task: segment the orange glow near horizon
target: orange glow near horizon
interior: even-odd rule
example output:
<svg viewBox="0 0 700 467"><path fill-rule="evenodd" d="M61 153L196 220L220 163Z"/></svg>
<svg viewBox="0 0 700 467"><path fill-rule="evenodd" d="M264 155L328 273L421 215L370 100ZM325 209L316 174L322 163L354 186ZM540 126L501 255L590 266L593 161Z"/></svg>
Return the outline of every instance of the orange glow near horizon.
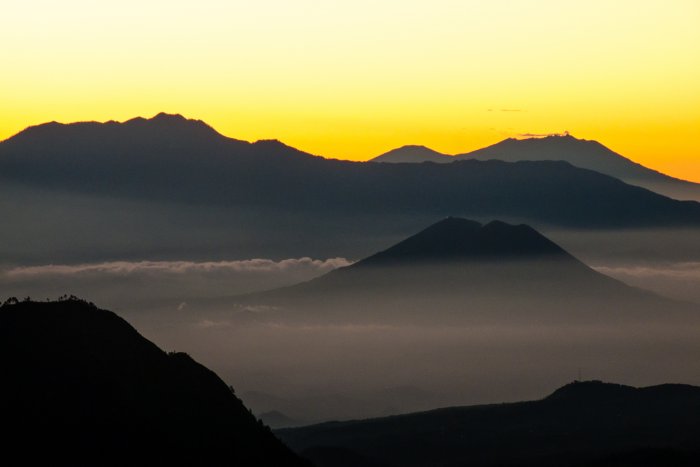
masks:
<svg viewBox="0 0 700 467"><path fill-rule="evenodd" d="M404 144L421 144L448 154L468 152L518 134L571 132L575 137L597 140L625 157L675 177L700 182L700 5L694 0L603 1L497 0L490 2L462 0L365 0L325 2L319 0L201 1L127 0L113 4L75 0L61 2L8 0L0 16L0 40L4 44L0 80L0 139L5 139L27 127L48 121L125 120L138 116L149 117L163 111L203 120L227 136L248 140L274 138L308 152L334 158L365 160Z"/></svg>

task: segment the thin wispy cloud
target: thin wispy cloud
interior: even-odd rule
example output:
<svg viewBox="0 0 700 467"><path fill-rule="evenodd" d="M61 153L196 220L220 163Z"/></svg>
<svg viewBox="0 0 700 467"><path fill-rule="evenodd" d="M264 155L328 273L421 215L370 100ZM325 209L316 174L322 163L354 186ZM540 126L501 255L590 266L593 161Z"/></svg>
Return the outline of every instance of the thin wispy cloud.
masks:
<svg viewBox="0 0 700 467"><path fill-rule="evenodd" d="M119 261L83 264L53 264L15 267L4 270L0 268L0 285L5 296L57 297L64 294L71 294L88 297L104 305L119 308L127 301L128 309L135 308L137 303L148 303L150 307L159 300L177 300L176 304L167 305L182 312L190 309L196 302L195 297L211 297L244 293L286 286L310 280L340 267L349 266L352 262L344 258L316 259L303 257L279 260L265 259L254 259L231 261Z"/></svg>
<svg viewBox="0 0 700 467"><path fill-rule="evenodd" d="M594 267L597 271L607 275L616 276L625 276L641 278L664 278L686 280L696 280L700 281L700 262L686 262L684 263L679 263L656 266L630 266L614 267L600 266Z"/></svg>
<svg viewBox="0 0 700 467"><path fill-rule="evenodd" d="M233 261L203 262L181 261L145 261L133 262L121 261L73 265L47 265L12 268L5 273L9 277L48 275L108 274L115 275L125 275L150 273L159 274L175 274L231 272L282 272L300 268L309 269L315 269L321 272L325 272L352 264L352 262L344 258L335 258L320 260L304 257L275 261L268 259L256 259Z"/></svg>
<svg viewBox="0 0 700 467"><path fill-rule="evenodd" d="M700 303L700 262L678 262L674 263L634 265L600 266L594 267L597 271L632 285L653 291L659 294L678 299Z"/></svg>
<svg viewBox="0 0 700 467"><path fill-rule="evenodd" d="M568 133L520 133L516 135L519 137L540 137L559 136L564 136Z"/></svg>

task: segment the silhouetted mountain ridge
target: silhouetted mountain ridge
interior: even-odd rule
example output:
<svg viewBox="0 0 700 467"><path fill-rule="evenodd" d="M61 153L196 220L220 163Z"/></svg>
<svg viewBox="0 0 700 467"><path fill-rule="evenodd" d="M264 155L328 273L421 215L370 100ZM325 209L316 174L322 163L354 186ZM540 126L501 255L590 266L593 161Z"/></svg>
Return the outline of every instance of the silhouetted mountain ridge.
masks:
<svg viewBox="0 0 700 467"><path fill-rule="evenodd" d="M278 430L279 435L294 449L315 461L319 467L341 467L346 457L352 454L358 461L355 466L386 465L409 467L435 466L454 467L467 465L479 467L508 466L659 466L693 466L700 460L700 422L696 416L700 407L700 388L686 385L664 385L641 388L591 381L571 383L557 390L550 396L539 401L437 409L432 411L365 420L326 423L307 427Z"/></svg>
<svg viewBox="0 0 700 467"><path fill-rule="evenodd" d="M568 135L553 135L541 138L527 138L523 139L509 138L493 145L472 152L456 155L456 159L470 159L483 160L496 159L510 162L542 160L560 160L568 162L575 166L593 170L625 180L655 180L661 177L668 177L652 169L647 168L616 153L597 141L576 138Z"/></svg>
<svg viewBox="0 0 700 467"><path fill-rule="evenodd" d="M500 160L508 162L533 161L566 161L576 167L592 170L620 179L631 184L641 186L665 195L680 199L700 200L700 185L666 175L635 162L611 150L597 141L576 138L569 134L518 139L508 138L495 144L473 151L452 156L442 154L438 157L432 154L432 149L426 148L418 152L407 147L398 148L371 160L373 162L413 163L422 162L448 163L463 160Z"/></svg>
<svg viewBox="0 0 700 467"><path fill-rule="evenodd" d="M444 162L452 162L454 159L450 156L443 154L421 145L406 145L387 152L372 159L371 162L410 163L435 162L439 163Z"/></svg>
<svg viewBox="0 0 700 467"><path fill-rule="evenodd" d="M367 258L356 264L361 265L385 263L400 261L462 261L470 259L475 260L512 260L551 257L565 257L570 256L565 251L528 225L512 225L499 221L492 221L484 225L475 221L453 217L449 217L430 226L424 230L393 246L388 249Z"/></svg>
<svg viewBox="0 0 700 467"><path fill-rule="evenodd" d="M228 386L212 372L182 353L167 354L142 337L125 321L114 314L78 300L43 303L28 301L0 306L0 365L3 370L3 383L0 388L0 408L5 426L12 427L0 441L4 455L13 458L13 454L28 464L48 462L52 465L278 465L301 466L305 464L285 448L243 405Z"/></svg>
<svg viewBox="0 0 700 467"><path fill-rule="evenodd" d="M10 155L19 148L38 165L36 169L40 171L56 162L71 165L73 169L80 169L79 164L85 165L85 169L99 170L99 163L113 169L119 169L122 165L132 169L172 171L179 163L202 170L226 163L231 156L241 164L252 158L266 155L309 156L276 140L262 140L252 143L223 136L210 126L201 120L188 119L178 114L160 113L150 119L138 117L122 122L83 122L64 124L53 122L28 128L2 143L10 148ZM53 153L63 153L60 162L49 156ZM18 160L12 161L12 156L5 156L17 165L23 161ZM164 164L177 164L172 167Z"/></svg>
<svg viewBox="0 0 700 467"><path fill-rule="evenodd" d="M117 141L126 134L133 138L135 143L143 144L149 140L154 141L164 138L168 138L174 141L181 142L194 138L200 143L210 140L224 140L237 141L222 135L206 123L200 120L188 119L178 114L167 114L162 112L151 118L138 117L122 122L112 120L104 123L91 121L65 124L56 121L29 127L5 141L14 143L35 144L58 144L78 139L85 139L84 143L102 139L104 144Z"/></svg>
<svg viewBox="0 0 700 467"><path fill-rule="evenodd" d="M575 381L557 389L544 400L561 401L572 403L598 404L607 403L617 403L634 398L646 398L685 399L689 397L694 398L700 397L700 388L691 385L681 384L664 384L641 388L631 386L604 382L597 380L591 381Z"/></svg>
<svg viewBox="0 0 700 467"><path fill-rule="evenodd" d="M384 239L399 239L401 233L449 215L482 220L494 219L529 224L539 229L560 226L590 229L621 227L700 227L700 203L675 201L604 175L559 161L515 162L465 160L447 164L380 164L332 160L308 154L270 139L253 143L226 138L200 122L164 115L130 122L56 124L23 133L0 143L0 197L14 201L0 205L0 215L13 220L0 236L0 255L12 262L86 262L128 257L180 259L226 257L362 256L381 247ZM50 246L38 233L49 228L53 231Z"/></svg>

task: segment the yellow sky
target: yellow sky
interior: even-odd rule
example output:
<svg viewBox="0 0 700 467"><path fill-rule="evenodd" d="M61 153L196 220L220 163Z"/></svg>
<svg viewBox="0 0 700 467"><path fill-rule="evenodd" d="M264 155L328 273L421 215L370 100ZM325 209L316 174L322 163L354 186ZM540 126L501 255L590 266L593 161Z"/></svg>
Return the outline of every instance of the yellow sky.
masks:
<svg viewBox="0 0 700 467"><path fill-rule="evenodd" d="M122 120L166 111L204 120L226 135L248 140L275 138L309 152L337 158L364 160L402 144L423 144L448 154L469 151L517 134L570 131L576 137L597 140L635 161L678 177L700 182L700 0L590 0L586 1L546 0L273 0L227 1L125 0L110 2L79 0L4 0L0 6L0 140L28 126L47 121Z"/></svg>

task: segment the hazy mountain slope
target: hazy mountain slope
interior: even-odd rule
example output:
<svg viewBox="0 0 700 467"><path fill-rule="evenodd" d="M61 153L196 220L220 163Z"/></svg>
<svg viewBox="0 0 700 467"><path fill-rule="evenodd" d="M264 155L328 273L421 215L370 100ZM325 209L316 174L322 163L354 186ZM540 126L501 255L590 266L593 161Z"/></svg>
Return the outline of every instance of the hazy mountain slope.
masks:
<svg viewBox="0 0 700 467"><path fill-rule="evenodd" d="M578 139L570 135L554 135L541 138L533 138L521 139L509 138L493 145L472 152L456 155L455 158L462 159L491 160L495 159L511 162L530 160L562 160L578 167L585 168L623 179L648 180L654 180L665 176L661 173L654 171L632 161L612 151L597 141Z"/></svg>
<svg viewBox="0 0 700 467"><path fill-rule="evenodd" d="M619 179L631 184L640 186L673 198L680 199L700 200L700 185L669 176L634 162L609 149L597 141L578 139L570 135L560 136L555 135L542 138L515 139L510 138L488 147L455 156L456 159L501 160L510 162L544 160L560 160L568 162L575 166L596 171Z"/></svg>
<svg viewBox="0 0 700 467"><path fill-rule="evenodd" d="M641 388L594 382L576 382L561 388L545 399L537 401L484 406L457 407L377 419L329 423L301 428L278 430L279 435L294 449L314 460L319 467L344 466L347 458L354 457L356 467L379 465L410 467L435 466L604 466L691 466L700 461L700 422L696 416L700 407L700 388L686 385L665 385Z"/></svg>
<svg viewBox="0 0 700 467"><path fill-rule="evenodd" d="M311 320L377 321L386 323L425 322L442 323L556 323L619 324L625 322L661 321L670 322L686 319L700 320L700 308L666 299L629 286L596 272L527 225L512 225L496 221L484 225L466 219L446 218L386 250L302 284L242 297L239 301L294 310L280 315Z"/></svg>
<svg viewBox="0 0 700 467"><path fill-rule="evenodd" d="M424 162L447 163L455 161L453 157L445 154L440 153L424 146L414 145L407 145L394 149L372 159L371 162L396 163L420 163Z"/></svg>
<svg viewBox="0 0 700 467"><path fill-rule="evenodd" d="M0 406L6 430L0 442L4 455L31 464L47 460L52 465L227 465L244 466L277 465L299 466L305 465L273 436L265 426L258 422L226 385L212 372L181 353L165 353L140 335L126 322L112 313L77 300L46 303L28 302L1 306L0 311L0 366L3 372L3 383L0 388Z"/></svg>
<svg viewBox="0 0 700 467"><path fill-rule="evenodd" d="M151 119L136 118L123 123L113 122L104 123L88 122L69 124L50 123L29 128L0 144L0 165L3 179L9 182L25 184L75 193L87 193L118 197L191 203L210 202L227 204L236 200L221 198L226 194L233 195L248 188L248 171L270 165L284 171L287 165L314 157L274 141L246 142L224 137L201 121L186 119L179 115L159 114ZM221 192L226 184L236 184L237 189Z"/></svg>
<svg viewBox="0 0 700 467"><path fill-rule="evenodd" d="M394 238L438 217L453 215L481 219L497 218L540 226L551 225L582 228L700 226L700 203L675 201L604 175L552 161L507 163L499 161L459 161L452 164L375 164L330 160L308 155L275 141L248 143L225 138L201 122L187 120L179 116L159 115L150 120L138 119L123 123L49 124L31 128L0 144L0 215L13 221L0 234L0 261L51 263L129 258L210 258L215 255L229 258L364 255L381 245L384 238ZM51 239L38 233L51 228Z"/></svg>
<svg viewBox="0 0 700 467"><path fill-rule="evenodd" d="M700 185L669 176L634 162L618 154L596 141L578 139L569 135L553 135L549 137L520 139L509 138L493 145L467 153L452 155L441 154L423 146L405 146L388 152L371 160L371 162L412 163L428 162L447 163L462 160L500 160L508 162L531 161L565 161L577 167L596 171L619 179L630 184L640 186L676 199L700 201Z"/></svg>

